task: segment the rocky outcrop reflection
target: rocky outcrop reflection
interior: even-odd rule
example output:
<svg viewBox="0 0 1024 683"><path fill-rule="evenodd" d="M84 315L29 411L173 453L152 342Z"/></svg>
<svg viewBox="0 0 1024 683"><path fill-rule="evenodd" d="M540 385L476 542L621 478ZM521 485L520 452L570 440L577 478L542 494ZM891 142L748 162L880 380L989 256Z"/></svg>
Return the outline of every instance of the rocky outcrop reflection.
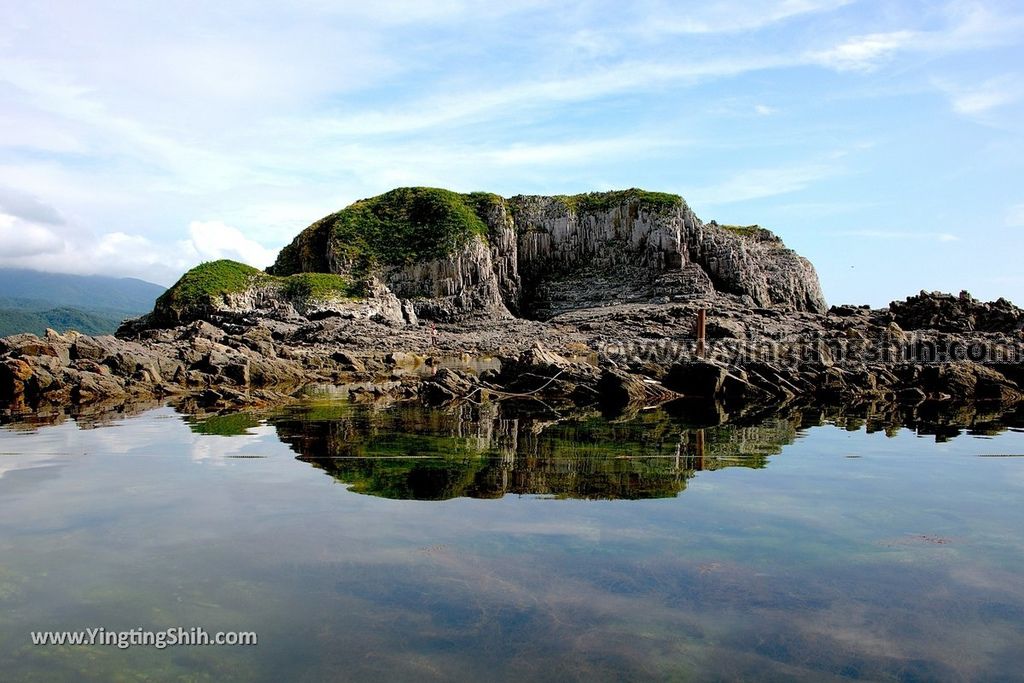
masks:
<svg viewBox="0 0 1024 683"><path fill-rule="evenodd" d="M934 401L911 405L885 402L854 404L838 406L805 406L799 410L801 429L830 424L852 431L863 429L868 433L883 432L892 437L902 429L910 430L922 437L933 437L936 442L945 442L963 435L984 436L995 436L1008 430L1024 428L1024 405L1005 406L992 402L961 403L942 401Z"/></svg>
<svg viewBox="0 0 1024 683"><path fill-rule="evenodd" d="M503 405L466 405L445 409L411 406L382 410L348 404L299 406L271 420L280 438L299 454L299 459L318 467L359 493L399 499L441 500L459 497L498 498L510 493L586 499L637 499L671 497L680 494L696 472L734 466L759 468L795 438L798 421L788 417L775 417L753 426L722 425L704 428L687 427L664 411L651 411L621 420L610 420L593 411L565 417L518 413Z"/></svg>

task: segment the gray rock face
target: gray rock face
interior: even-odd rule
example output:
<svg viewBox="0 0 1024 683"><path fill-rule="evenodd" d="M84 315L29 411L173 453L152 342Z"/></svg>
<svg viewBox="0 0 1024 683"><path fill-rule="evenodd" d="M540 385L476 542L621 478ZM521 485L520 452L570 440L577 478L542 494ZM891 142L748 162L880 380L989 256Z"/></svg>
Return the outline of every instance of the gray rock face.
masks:
<svg viewBox="0 0 1024 683"><path fill-rule="evenodd" d="M517 196L493 206L486 217L489 232L486 239L476 237L452 256L386 269L380 277L395 296L412 302L418 318L449 320L476 315L546 319L565 312L596 306L705 298L717 293L736 295L755 307L777 307L821 313L828 310L812 263L789 249L772 233L761 228L736 232L712 222L704 225L681 199L675 206L647 203L641 198L629 198L598 209L574 207L565 197ZM341 268L336 258L327 259Z"/></svg>
<svg viewBox="0 0 1024 683"><path fill-rule="evenodd" d="M485 314L489 316L507 317L511 315L505 305L500 282L491 249L484 240L475 237L457 253L446 258L423 261L385 271L383 278L393 295L410 302L416 316L436 320L454 320L472 314Z"/></svg>
<svg viewBox="0 0 1024 683"><path fill-rule="evenodd" d="M778 306L789 307L799 311L824 312L828 309L814 267L809 261L785 246L779 238L761 227L739 233L712 222L702 226L699 221L687 222L685 242L690 261L699 265L708 275L716 290L736 294L750 296L755 305L763 307Z"/></svg>
<svg viewBox="0 0 1024 683"><path fill-rule="evenodd" d="M813 266L768 231L757 227L732 228L701 222L679 196L631 190L569 197L518 196L507 199L488 194L485 202L466 203L471 196L435 190L464 212L407 216L392 206L361 228L330 222L361 203L307 227L283 252L272 272L276 275L316 272L333 273L363 284L361 298L313 298L293 293L278 280L254 278L247 289L212 297L189 309L156 312L147 320L131 324L122 331L128 336L151 326L173 326L200 319L244 316L317 319L335 318L379 321L394 327L419 325L421 320L454 322L472 319L503 320L515 317L542 320L585 309L626 304L670 303L724 297L748 306L821 313L827 310ZM454 217L472 223L472 230L460 232L447 229ZM398 220L405 221L400 235L391 237Z"/></svg>

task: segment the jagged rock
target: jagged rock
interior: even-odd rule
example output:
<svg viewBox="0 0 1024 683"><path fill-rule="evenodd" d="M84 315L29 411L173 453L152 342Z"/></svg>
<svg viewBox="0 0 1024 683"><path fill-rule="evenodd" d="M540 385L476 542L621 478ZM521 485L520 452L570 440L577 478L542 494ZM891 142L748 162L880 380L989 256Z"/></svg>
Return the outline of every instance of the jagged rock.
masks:
<svg viewBox="0 0 1024 683"><path fill-rule="evenodd" d="M630 374L614 368L604 368L597 386L602 402L607 406L621 409L631 405L642 407L658 405L680 397L678 393L668 389L660 382L647 377Z"/></svg>
<svg viewBox="0 0 1024 683"><path fill-rule="evenodd" d="M82 403L118 399L125 396L124 384L119 378L90 372L79 372L72 392L77 402Z"/></svg>
<svg viewBox="0 0 1024 683"><path fill-rule="evenodd" d="M47 356L61 359L65 363L70 360L69 350L67 344L51 340L44 340L32 334L21 334L7 337L4 344L8 354L16 357L39 356Z"/></svg>
<svg viewBox="0 0 1024 683"><path fill-rule="evenodd" d="M544 396L573 397L579 402L585 402L587 398L592 401L598 397L596 386L601 376L601 371L596 367L587 363L570 360L559 354L551 351L536 341L533 346L516 357L503 363L499 381L507 390L518 394Z"/></svg>
<svg viewBox="0 0 1024 683"><path fill-rule="evenodd" d="M726 319L713 319L707 321L706 332L707 338L714 339L743 339L746 335L746 331L744 325L738 321Z"/></svg>
<svg viewBox="0 0 1024 683"><path fill-rule="evenodd" d="M980 302L963 290L958 296L936 292L928 293L923 291L919 294L908 298L902 302L891 302L889 310L897 324L905 330L915 330L930 329L948 332L976 331L995 332L1014 332L1024 328L1024 311L1003 298L987 303Z"/></svg>
<svg viewBox="0 0 1024 683"><path fill-rule="evenodd" d="M25 360L18 358L9 358L0 365L0 397L5 401L11 401L25 393L26 384L33 376L33 369Z"/></svg>
<svg viewBox="0 0 1024 683"><path fill-rule="evenodd" d="M689 397L700 397L711 398L720 394L728 374L728 369L714 362L698 359L677 363L672 366L665 375L662 381L667 388Z"/></svg>
<svg viewBox="0 0 1024 683"><path fill-rule="evenodd" d="M225 338L225 331L213 325L205 320L196 320L184 327L176 338L183 340L207 339L211 341L220 342Z"/></svg>
<svg viewBox="0 0 1024 683"><path fill-rule="evenodd" d="M71 348L71 357L76 360L81 359L99 362L116 353L115 346L117 341L112 337L94 337L82 336L75 341Z"/></svg>
<svg viewBox="0 0 1024 683"><path fill-rule="evenodd" d="M433 405L438 405L468 396L477 384L467 375L448 368L443 368L431 377L422 382L421 394L427 403Z"/></svg>
<svg viewBox="0 0 1024 683"><path fill-rule="evenodd" d="M339 351L332 354L331 357L343 370L354 372L364 372L366 368L363 362L352 354L347 352Z"/></svg>

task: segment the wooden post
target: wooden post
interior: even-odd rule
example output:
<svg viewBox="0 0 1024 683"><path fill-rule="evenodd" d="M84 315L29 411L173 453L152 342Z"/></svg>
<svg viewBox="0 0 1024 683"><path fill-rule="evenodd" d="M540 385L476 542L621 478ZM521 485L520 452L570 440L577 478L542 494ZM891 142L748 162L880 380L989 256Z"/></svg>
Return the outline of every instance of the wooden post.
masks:
<svg viewBox="0 0 1024 683"><path fill-rule="evenodd" d="M698 356L703 358L705 354L706 319L706 310L702 308L698 310L696 328L697 346L696 351Z"/></svg>

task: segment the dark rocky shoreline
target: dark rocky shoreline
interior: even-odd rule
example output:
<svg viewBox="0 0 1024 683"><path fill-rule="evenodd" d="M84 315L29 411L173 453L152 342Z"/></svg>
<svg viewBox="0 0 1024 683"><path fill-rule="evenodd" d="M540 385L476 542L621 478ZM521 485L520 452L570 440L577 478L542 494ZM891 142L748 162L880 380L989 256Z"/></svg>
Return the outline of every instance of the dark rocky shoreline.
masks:
<svg viewBox="0 0 1024 683"><path fill-rule="evenodd" d="M838 306L826 314L732 307L721 300L697 300L683 304L630 304L577 311L543 322L521 320L477 321L399 329L374 321L333 318L299 320L226 313L171 329L152 329L120 337L92 337L74 334L20 335L0 340L0 398L7 418L69 406L110 406L175 399L208 408L262 407L288 401L308 386L329 386L342 395L365 400L422 400L435 404L462 401L529 399L622 411L685 398L719 402L734 410L745 405L780 406L795 402L876 402L905 404L982 402L1008 407L1024 400L1024 334L1020 331L1021 311L1004 304L983 304L965 296L923 294L885 310ZM930 325L929 311L956 306L960 321L979 320L986 330L914 329L916 319ZM703 355L698 355L692 326L700 307L709 312Z"/></svg>

